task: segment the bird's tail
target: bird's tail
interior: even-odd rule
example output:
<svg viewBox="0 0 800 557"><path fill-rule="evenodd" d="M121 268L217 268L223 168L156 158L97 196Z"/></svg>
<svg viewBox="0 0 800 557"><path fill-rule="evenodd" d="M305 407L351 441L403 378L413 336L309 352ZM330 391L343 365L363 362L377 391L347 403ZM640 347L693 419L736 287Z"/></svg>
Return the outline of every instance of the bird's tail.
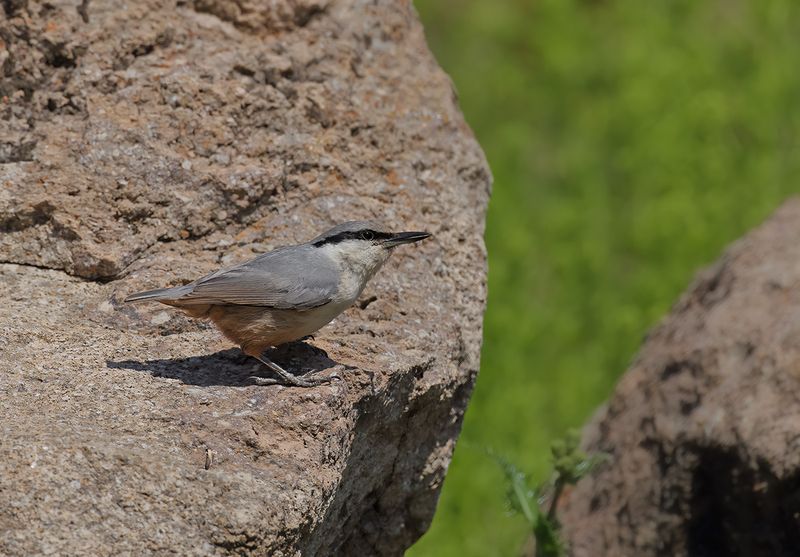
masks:
<svg viewBox="0 0 800 557"><path fill-rule="evenodd" d="M173 300L186 293L186 286L178 286L180 287L163 288L136 293L129 296L124 299L124 302L132 302L152 300L154 301Z"/></svg>

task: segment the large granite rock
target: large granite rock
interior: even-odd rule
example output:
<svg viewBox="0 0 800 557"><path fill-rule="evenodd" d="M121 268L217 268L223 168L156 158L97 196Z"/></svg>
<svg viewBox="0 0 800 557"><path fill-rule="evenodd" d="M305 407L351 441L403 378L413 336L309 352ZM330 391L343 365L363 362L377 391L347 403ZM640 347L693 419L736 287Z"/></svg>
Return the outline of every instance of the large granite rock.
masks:
<svg viewBox="0 0 800 557"><path fill-rule="evenodd" d="M0 555L87 554L399 555L428 528L478 367L486 267L482 235L490 178L483 155L458 110L451 85L428 51L410 2L350 0L9 1L0 2L0 417ZM342 380L313 389L254 386L248 378L258 367L208 326L159 305L125 306L119 301L131 291L189 281L211 270L281 245L306 240L333 223L356 218L376 218L397 229L426 229L436 235L416 248L399 250L366 290L362 301L309 341L278 349L273 358L295 372L346 365Z"/></svg>
<svg viewBox="0 0 800 557"><path fill-rule="evenodd" d="M716 265L701 274L675 307L671 315L649 335L640 353L611 398L585 430L585 442L590 449L608 451L612 456L611 464L579 483L567 498L560 514L574 556L737 556L748 557L797 555L800 541L800 199L788 202L773 218L730 248Z"/></svg>

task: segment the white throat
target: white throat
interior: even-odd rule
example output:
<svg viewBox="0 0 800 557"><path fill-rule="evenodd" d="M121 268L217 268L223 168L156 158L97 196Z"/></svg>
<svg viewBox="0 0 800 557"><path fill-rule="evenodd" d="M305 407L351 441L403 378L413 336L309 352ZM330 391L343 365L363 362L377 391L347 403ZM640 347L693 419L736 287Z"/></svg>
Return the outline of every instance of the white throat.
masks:
<svg viewBox="0 0 800 557"><path fill-rule="evenodd" d="M381 246L370 245L355 241L344 241L334 244L323 245L319 248L336 263L340 270L340 276L338 298L343 302L353 303L359 296L369 280L373 277L386 261L391 252Z"/></svg>

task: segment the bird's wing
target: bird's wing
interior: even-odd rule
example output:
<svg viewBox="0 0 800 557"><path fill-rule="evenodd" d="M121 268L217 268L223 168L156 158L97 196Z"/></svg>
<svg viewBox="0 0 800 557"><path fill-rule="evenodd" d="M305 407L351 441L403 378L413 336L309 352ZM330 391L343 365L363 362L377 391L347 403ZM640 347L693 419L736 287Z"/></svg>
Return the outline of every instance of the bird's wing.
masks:
<svg viewBox="0 0 800 557"><path fill-rule="evenodd" d="M234 267L215 272L191 284L191 291L176 300L186 305L201 304L227 304L260 306L284 309L309 309L323 305L331 301L338 287L338 272L333 261L310 246L304 245L276 250Z"/></svg>

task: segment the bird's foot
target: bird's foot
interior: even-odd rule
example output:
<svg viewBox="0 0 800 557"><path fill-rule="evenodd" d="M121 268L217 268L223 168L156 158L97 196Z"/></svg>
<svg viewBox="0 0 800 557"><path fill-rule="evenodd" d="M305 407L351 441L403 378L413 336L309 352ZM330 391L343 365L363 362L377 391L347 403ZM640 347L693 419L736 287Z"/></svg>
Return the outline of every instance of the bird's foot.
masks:
<svg viewBox="0 0 800 557"><path fill-rule="evenodd" d="M329 383L334 380L340 380L339 375L333 375L326 377L317 377L303 378L295 376L289 376L293 378L280 380L273 378L268 378L256 376L251 376L250 378L255 384L263 386L272 385L279 385L301 387L313 387Z"/></svg>
<svg viewBox="0 0 800 557"><path fill-rule="evenodd" d="M272 378L268 378L257 376L250 376L249 379L257 385L264 386L270 385L283 384L276 379Z"/></svg>
<svg viewBox="0 0 800 557"><path fill-rule="evenodd" d="M251 378L257 385L271 385L280 384L288 386L305 387L313 387L329 383L333 380L339 380L341 376L335 371L328 376L304 377L298 377L288 372L278 365L262 355L256 358L263 363L271 370L278 375L280 379L251 376Z"/></svg>

